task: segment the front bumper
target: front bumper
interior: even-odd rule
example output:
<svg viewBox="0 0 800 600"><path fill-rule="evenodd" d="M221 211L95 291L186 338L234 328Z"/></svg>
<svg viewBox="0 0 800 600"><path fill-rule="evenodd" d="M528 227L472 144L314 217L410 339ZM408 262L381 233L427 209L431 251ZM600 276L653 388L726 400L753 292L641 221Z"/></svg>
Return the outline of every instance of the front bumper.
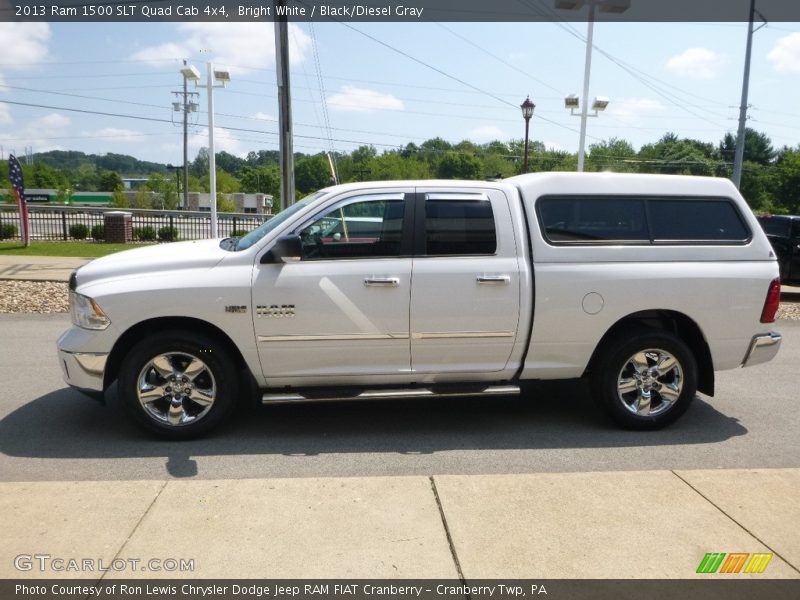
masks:
<svg viewBox="0 0 800 600"><path fill-rule="evenodd" d="M86 353L70 352L58 349L59 361L65 381L69 385L86 391L103 393L104 389L104 374L108 353Z"/></svg>
<svg viewBox="0 0 800 600"><path fill-rule="evenodd" d="M773 332L766 334L762 334L754 336L751 342L742 364L743 367L754 366L772 360L779 350L782 339L781 333Z"/></svg>

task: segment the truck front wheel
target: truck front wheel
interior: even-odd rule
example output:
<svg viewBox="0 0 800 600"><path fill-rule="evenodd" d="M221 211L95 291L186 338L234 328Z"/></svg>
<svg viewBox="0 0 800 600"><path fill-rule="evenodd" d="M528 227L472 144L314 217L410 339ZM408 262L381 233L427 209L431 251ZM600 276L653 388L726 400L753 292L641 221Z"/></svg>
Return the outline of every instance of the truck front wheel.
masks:
<svg viewBox="0 0 800 600"><path fill-rule="evenodd" d="M145 338L133 346L121 365L118 386L121 402L138 424L150 432L167 439L188 439L205 433L220 423L233 409L237 395L238 384L235 366L216 341L203 335L182 331L166 331Z"/></svg>
<svg viewBox="0 0 800 600"><path fill-rule="evenodd" d="M680 338L666 331L650 330L639 330L616 338L603 348L600 359L592 372L591 384L595 398L616 423L626 428L642 430L661 428L672 423L686 411L696 392L697 386L697 364L692 352Z"/></svg>

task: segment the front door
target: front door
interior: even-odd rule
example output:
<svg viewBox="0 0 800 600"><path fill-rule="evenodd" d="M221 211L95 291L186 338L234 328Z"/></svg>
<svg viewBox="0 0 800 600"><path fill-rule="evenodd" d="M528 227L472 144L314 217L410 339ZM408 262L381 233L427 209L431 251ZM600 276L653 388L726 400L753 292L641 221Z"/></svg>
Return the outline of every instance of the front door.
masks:
<svg viewBox="0 0 800 600"><path fill-rule="evenodd" d="M412 371L422 373L481 373L501 371L509 360L518 330L520 303L519 255L507 197L498 190L440 192L418 188L416 212L418 237L413 268L411 310Z"/></svg>
<svg viewBox="0 0 800 600"><path fill-rule="evenodd" d="M268 385L271 378L299 377L298 385L315 383L308 378L323 377L403 374L410 370L409 317L412 230L404 223L413 223L413 194L408 191L359 193L336 202L297 228L303 244L303 257L299 262L282 264L256 264L252 296L254 321L260 360Z"/></svg>

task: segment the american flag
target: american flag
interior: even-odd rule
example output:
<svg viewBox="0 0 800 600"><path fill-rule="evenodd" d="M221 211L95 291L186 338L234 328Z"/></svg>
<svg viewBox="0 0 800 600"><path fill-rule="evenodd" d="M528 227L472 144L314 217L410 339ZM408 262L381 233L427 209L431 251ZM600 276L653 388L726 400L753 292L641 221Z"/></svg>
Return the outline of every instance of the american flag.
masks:
<svg viewBox="0 0 800 600"><path fill-rule="evenodd" d="M27 246L30 244L30 225L26 202L24 196L24 183L22 169L18 159L13 155L9 155L8 166L9 164L9 178L13 188L17 196L17 201L19 209L22 242Z"/></svg>
<svg viewBox="0 0 800 600"><path fill-rule="evenodd" d="M17 158L13 155L9 155L8 166L9 164L9 177L13 188L19 197L24 197L24 181L21 166Z"/></svg>

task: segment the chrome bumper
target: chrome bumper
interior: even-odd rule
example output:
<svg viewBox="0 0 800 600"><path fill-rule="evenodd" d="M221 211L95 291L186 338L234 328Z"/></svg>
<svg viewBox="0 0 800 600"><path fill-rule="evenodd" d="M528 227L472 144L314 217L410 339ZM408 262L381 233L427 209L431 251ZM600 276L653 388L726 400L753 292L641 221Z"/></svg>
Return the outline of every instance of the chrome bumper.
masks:
<svg viewBox="0 0 800 600"><path fill-rule="evenodd" d="M758 335L753 338L741 366L745 367L757 365L769 361L774 358L778 351L783 337L778 332L769 332L771 333Z"/></svg>
<svg viewBox="0 0 800 600"><path fill-rule="evenodd" d="M58 349L59 359L65 382L71 386L84 390L103 392L104 374L108 353L74 353Z"/></svg>

